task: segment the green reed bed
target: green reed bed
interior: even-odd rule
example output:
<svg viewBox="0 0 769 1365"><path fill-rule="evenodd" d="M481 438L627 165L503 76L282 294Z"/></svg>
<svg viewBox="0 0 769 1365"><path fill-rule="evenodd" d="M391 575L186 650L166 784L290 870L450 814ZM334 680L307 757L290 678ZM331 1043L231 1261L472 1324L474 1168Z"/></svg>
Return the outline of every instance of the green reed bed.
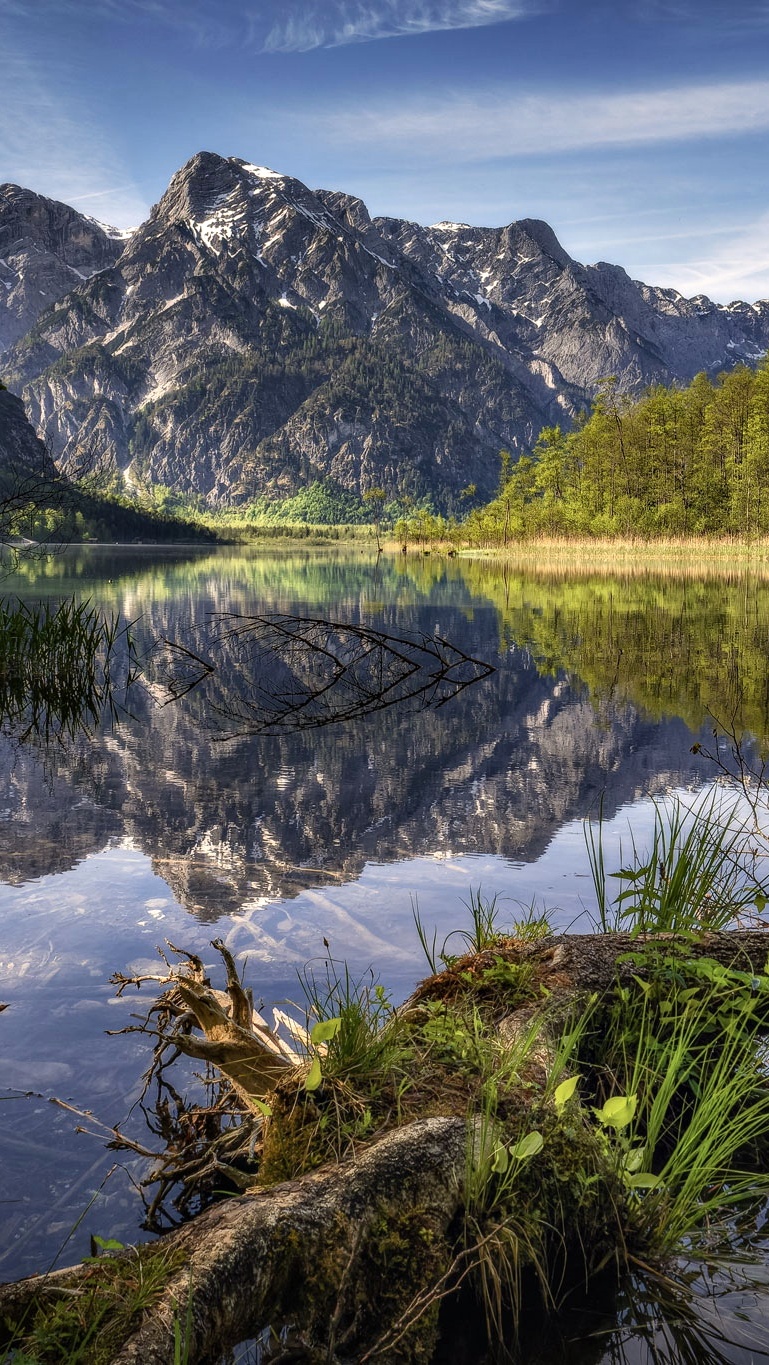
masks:
<svg viewBox="0 0 769 1365"><path fill-rule="evenodd" d="M71 736L97 722L106 707L115 707L118 687L128 685L134 674L133 650L130 633L116 615L106 616L88 602L67 600L58 605L0 601L0 727L23 739Z"/></svg>

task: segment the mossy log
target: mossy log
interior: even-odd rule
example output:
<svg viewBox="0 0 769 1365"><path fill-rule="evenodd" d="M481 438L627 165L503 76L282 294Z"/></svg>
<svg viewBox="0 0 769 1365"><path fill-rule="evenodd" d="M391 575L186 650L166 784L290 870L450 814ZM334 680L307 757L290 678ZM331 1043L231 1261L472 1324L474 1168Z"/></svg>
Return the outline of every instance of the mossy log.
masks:
<svg viewBox="0 0 769 1365"><path fill-rule="evenodd" d="M298 1325L309 1362L428 1362L436 1342L440 1289L458 1280L458 1217L463 1207L468 1144L467 1118L444 1110L437 1117L415 1119L357 1147L355 1155L279 1185L221 1201L163 1239L173 1269L161 1295L109 1359L118 1365L173 1365L180 1330L185 1336L186 1365L214 1365L223 1351L269 1326ZM698 941L658 935L646 940L623 935L559 936L531 943L505 938L422 983L398 1013L402 1019L430 998L450 1004L477 981L481 990L487 969L500 960L529 966L527 997L494 1012L497 1026L533 1013L545 998L550 1022L559 1013L551 1008L562 999L565 1009L583 995L610 995L617 983L646 975L639 949L710 959L757 975L763 973L769 953L769 932L735 931L704 934ZM200 1026L225 1031L228 1042L246 1045L252 1008L226 956L229 995L213 991L197 967L183 987L183 1005ZM42 1304L78 1294L102 1270L90 1264L0 1287L0 1321L17 1324ZM289 1060L276 1054L257 1084L288 1074ZM264 1038L254 1042L254 1077L266 1066ZM542 1089L529 1101L542 1124ZM238 1066L236 1083L243 1094L251 1083Z"/></svg>
<svg viewBox="0 0 769 1365"><path fill-rule="evenodd" d="M461 1201L467 1137L467 1122L458 1118L432 1118L387 1133L356 1158L264 1191L250 1193L219 1203L162 1240L171 1264L178 1264L177 1251L185 1251L185 1268L176 1271L140 1326L111 1358L115 1365L174 1365L176 1323L183 1336L186 1365L215 1361L229 1348L266 1327L300 1323L309 1361L429 1361L435 1341L438 1299L412 1303L422 1290L438 1284L452 1261L451 1227ZM99 1272L98 1262L0 1287L0 1319L19 1323L32 1305L70 1298Z"/></svg>
<svg viewBox="0 0 769 1365"><path fill-rule="evenodd" d="M654 958L673 953L692 960L708 958L727 966L755 974L765 971L769 954L769 932L761 930L735 930L704 933L696 939L670 934L634 935L618 933L552 936L533 942L503 937L482 952L462 957L445 971L424 980L401 1008L404 1013L426 1000L439 999L450 1001L453 995L467 991L468 978L480 981L491 966L500 959L513 964L525 964L531 968L532 986L544 988L551 1003L562 1002L565 1008L581 995L611 993L618 985L628 985L637 977L644 979Z"/></svg>

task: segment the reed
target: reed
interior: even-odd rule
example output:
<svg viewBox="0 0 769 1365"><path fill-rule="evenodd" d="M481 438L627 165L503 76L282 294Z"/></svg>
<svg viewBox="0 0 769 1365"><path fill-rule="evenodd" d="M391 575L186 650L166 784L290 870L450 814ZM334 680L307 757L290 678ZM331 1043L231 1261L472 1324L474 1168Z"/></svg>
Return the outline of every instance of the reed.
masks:
<svg viewBox="0 0 769 1365"><path fill-rule="evenodd" d="M88 729L100 719L106 707L116 713L118 689L128 686L137 673L131 634L116 615L105 616L87 601L67 600L58 605L0 601L0 728L23 740L74 736L79 730Z"/></svg>
<svg viewBox="0 0 769 1365"><path fill-rule="evenodd" d="M462 557L492 558L511 568L532 572L537 576L568 576L583 577L597 574L636 577L651 574L691 579L712 578L736 580L748 575L769 580L769 539L687 537L663 540L536 538L512 542L505 547L463 550Z"/></svg>

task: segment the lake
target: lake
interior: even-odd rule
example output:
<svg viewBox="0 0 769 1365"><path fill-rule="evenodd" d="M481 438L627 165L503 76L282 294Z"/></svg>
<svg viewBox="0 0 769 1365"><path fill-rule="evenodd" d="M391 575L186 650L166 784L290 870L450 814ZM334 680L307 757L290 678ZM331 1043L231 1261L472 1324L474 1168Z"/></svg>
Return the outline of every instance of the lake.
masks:
<svg viewBox="0 0 769 1365"><path fill-rule="evenodd" d="M466 921L470 894L498 895L503 923L546 908L556 929L590 931L596 916L582 823L602 808L608 867L618 867L630 830L641 847L653 826L655 803L676 794L689 801L719 777L716 764L691 746L713 749L715 719L764 739L769 733L769 582L762 576L542 574L515 572L491 561L303 549L294 542L286 550L72 547L58 556L29 561L2 584L5 595L54 601L73 593L129 620L147 678L124 698L124 713L95 734L43 748L0 737L0 1002L0 1146L4 1177L0 1194L0 1278L8 1279L87 1255L90 1234L130 1241L138 1235L143 1211L134 1185L146 1163L78 1130L89 1124L51 1097L144 1140L147 1135L139 1102L150 1043L138 1034L108 1035L130 1023L143 997L115 998L109 975L160 969L156 948L167 939L216 963L210 940L220 936L245 968L245 979L265 1005L299 998L297 970L327 950L359 974L372 967L397 1000L426 972L412 911L441 938ZM222 617L281 612L451 641L495 671L435 708L406 703L342 724L253 735L248 702L270 671L239 641L223 638ZM691 1292L703 1321L715 1316L726 1341L710 1359L760 1360L769 1314L761 1267L710 1283L704 1271ZM584 1360L679 1359L653 1335L667 1330L635 1290L626 1302L578 1331L594 1334ZM168 672L194 656L212 668L199 685L169 703Z"/></svg>

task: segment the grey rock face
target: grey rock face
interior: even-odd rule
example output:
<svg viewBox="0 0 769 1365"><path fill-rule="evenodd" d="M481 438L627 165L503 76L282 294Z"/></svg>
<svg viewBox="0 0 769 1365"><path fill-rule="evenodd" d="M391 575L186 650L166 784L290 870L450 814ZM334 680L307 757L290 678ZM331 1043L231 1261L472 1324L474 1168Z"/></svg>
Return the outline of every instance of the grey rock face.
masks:
<svg viewBox="0 0 769 1365"><path fill-rule="evenodd" d="M57 477L56 467L28 420L21 400L0 386L0 541L5 541L13 532L13 516L29 501L42 494L50 492Z"/></svg>
<svg viewBox="0 0 769 1365"><path fill-rule="evenodd" d="M55 475L55 467L42 442L37 436L27 418L22 401L10 392L0 387L0 479L16 472L47 477Z"/></svg>
<svg viewBox="0 0 769 1365"><path fill-rule="evenodd" d="M121 253L124 243L120 234L112 234L102 225L67 206L11 184L0 185L0 352L27 333L41 314L78 285L114 262Z"/></svg>
<svg viewBox="0 0 769 1365"><path fill-rule="evenodd" d="M442 508L458 508L466 484L490 495L499 479L499 449L524 450L546 423L569 424L607 374L617 374L622 389L633 392L652 382L688 381L700 370L717 371L741 360L754 361L769 347L769 303L720 305L637 284L615 265L581 266L567 255L546 223L526 219L497 230L442 223L428 228L394 219L372 218L354 196L320 190L241 160L201 152L174 176L167 192L117 260L115 243L100 243L107 257L8 352L4 369L62 466L121 470L128 486L142 479L201 494L213 503L289 494L318 478L330 479L356 494L381 484L389 494L431 495ZM59 246L62 269L88 272Z"/></svg>

